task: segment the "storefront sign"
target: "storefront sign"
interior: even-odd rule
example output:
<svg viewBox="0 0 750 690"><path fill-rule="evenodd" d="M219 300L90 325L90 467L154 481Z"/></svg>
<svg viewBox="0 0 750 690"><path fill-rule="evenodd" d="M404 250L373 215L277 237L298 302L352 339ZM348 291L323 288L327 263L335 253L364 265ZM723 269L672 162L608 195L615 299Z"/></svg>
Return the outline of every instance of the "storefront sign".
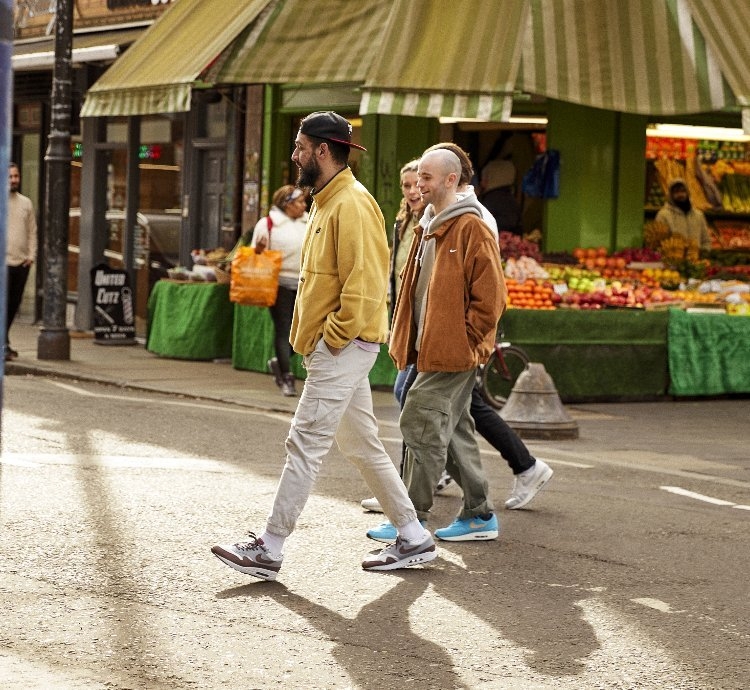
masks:
<svg viewBox="0 0 750 690"><path fill-rule="evenodd" d="M76 0L74 7L74 31L84 28L98 26L110 28L119 23L152 20L159 16L174 0ZM14 26L16 39L29 37L50 35L53 28L56 9L56 0L18 0L15 11Z"/></svg>
<svg viewBox="0 0 750 690"><path fill-rule="evenodd" d="M135 326L133 296L127 272L119 269L113 269L104 264L100 264L91 269L91 278L94 309L94 333L96 342L112 344L123 344L135 341Z"/></svg>

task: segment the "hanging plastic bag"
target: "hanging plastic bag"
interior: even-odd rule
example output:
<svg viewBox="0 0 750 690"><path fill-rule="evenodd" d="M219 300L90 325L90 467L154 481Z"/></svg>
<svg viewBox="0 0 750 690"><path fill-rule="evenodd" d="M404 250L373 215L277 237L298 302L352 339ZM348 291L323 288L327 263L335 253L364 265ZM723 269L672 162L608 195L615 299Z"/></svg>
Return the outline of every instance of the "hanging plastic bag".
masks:
<svg viewBox="0 0 750 690"><path fill-rule="evenodd" d="M557 149L549 149L537 157L532 167L524 174L522 182L522 190L528 197L543 198L555 198L559 197L560 153Z"/></svg>
<svg viewBox="0 0 750 690"><path fill-rule="evenodd" d="M278 279L282 261L282 252L277 250L265 250L258 254L254 247L238 247L231 264L230 292L229 296L231 301L241 305L267 307L274 305L277 297L278 289Z"/></svg>

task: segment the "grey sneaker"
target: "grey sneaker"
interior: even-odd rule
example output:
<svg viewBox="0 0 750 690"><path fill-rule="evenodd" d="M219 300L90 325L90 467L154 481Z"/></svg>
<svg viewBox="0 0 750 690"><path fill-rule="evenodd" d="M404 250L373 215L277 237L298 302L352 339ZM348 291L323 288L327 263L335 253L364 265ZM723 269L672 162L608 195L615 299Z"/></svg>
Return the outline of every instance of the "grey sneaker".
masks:
<svg viewBox="0 0 750 690"><path fill-rule="evenodd" d="M545 485L552 477L553 471L544 461L537 459L532 467L525 471L515 476L511 494L504 504L506 509L518 509L527 505Z"/></svg>
<svg viewBox="0 0 750 690"><path fill-rule="evenodd" d="M376 550L367 555L362 564L363 570L381 571L392 570L414 566L434 560L437 555L436 546L430 533L425 530L425 539L417 544L403 540L399 535L394 543L390 544L381 550Z"/></svg>
<svg viewBox="0 0 750 690"><path fill-rule="evenodd" d="M280 569L283 559L273 557L264 543L251 532L247 541L228 545L215 545L211 548L211 552L224 563L230 567L242 573L266 580L275 580Z"/></svg>
<svg viewBox="0 0 750 690"><path fill-rule="evenodd" d="M283 383L282 374L277 358L274 357L268 360L267 365L269 371L273 374L276 385L281 388Z"/></svg>
<svg viewBox="0 0 750 690"><path fill-rule="evenodd" d="M361 500L361 507L366 511L371 512L382 513L383 511L381 506L377 498L372 497Z"/></svg>

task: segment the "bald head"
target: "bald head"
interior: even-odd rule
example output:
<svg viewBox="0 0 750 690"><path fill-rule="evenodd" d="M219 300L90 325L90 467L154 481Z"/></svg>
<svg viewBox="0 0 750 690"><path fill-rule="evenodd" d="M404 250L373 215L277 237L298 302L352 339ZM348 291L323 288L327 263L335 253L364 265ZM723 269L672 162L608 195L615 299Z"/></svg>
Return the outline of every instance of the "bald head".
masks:
<svg viewBox="0 0 750 690"><path fill-rule="evenodd" d="M418 170L418 180L417 184L425 204L432 204L437 213L456 201L456 193L461 173L461 162L456 154L446 149L439 149L426 152L419 161Z"/></svg>
<svg viewBox="0 0 750 690"><path fill-rule="evenodd" d="M426 151L423 155L420 162L433 162L437 169L447 177L449 174L454 173L459 179L461 174L461 164L460 160L456 154L449 150L444 148L440 148Z"/></svg>

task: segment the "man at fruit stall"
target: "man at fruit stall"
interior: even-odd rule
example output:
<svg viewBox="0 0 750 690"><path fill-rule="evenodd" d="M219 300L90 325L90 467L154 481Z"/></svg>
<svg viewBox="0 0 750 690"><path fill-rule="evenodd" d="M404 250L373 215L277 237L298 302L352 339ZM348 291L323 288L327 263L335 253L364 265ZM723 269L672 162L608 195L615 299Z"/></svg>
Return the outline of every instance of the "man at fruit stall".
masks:
<svg viewBox="0 0 750 690"><path fill-rule="evenodd" d="M656 223L662 223L668 226L672 235L681 235L698 246L700 250L707 251L711 249L711 236L704 214L692 206L686 182L680 178L675 178L670 181L668 188L668 200L658 212L655 219Z"/></svg>

